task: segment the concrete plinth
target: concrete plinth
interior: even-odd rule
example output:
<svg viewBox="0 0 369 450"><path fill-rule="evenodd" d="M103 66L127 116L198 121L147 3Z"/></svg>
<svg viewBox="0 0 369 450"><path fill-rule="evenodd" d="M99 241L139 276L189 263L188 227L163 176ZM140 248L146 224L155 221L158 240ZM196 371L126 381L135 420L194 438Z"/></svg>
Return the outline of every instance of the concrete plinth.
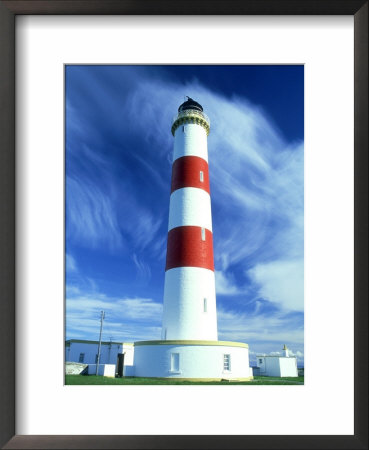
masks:
<svg viewBox="0 0 369 450"><path fill-rule="evenodd" d="M236 379L252 379L252 370L249 366L249 353L247 344L237 342L219 341L184 340L163 340L159 341L142 341L134 343L134 377L152 377L205 380Z"/></svg>

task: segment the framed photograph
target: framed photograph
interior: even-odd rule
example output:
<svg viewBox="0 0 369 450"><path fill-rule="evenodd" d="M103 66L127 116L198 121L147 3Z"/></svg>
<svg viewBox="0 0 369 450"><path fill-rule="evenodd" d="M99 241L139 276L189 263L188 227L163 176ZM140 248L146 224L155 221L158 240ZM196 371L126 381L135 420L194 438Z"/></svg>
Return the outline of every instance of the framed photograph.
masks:
<svg viewBox="0 0 369 450"><path fill-rule="evenodd" d="M304 279L303 275L304 233L304 151L304 65L118 65L65 65L66 143L65 161L66 173L66 384L117 384L194 383L263 385L268 384L300 385L304 383ZM110 381L95 373L110 373ZM75 377L79 373L92 375ZM119 372L119 380L112 377Z"/></svg>
<svg viewBox="0 0 369 450"><path fill-rule="evenodd" d="M6 448L367 448L367 418L368 128L368 4L364 1L239 2L174 5L163 2L130 4L124 1L4 1L0 3L1 173L1 371L0 444ZM131 312L125 325L145 360L163 350L162 342L176 345L189 331L171 314L170 289L174 282L167 274L163 327L160 331L160 298L145 291L148 263L158 280L154 263L166 249L166 242L157 242L167 217L156 221L147 212L166 209L169 218L167 272L182 270L187 255L170 250L170 235L178 229L175 200L164 207L161 169L172 164L169 151L164 125L169 119L178 154L186 132L188 143L200 132L206 136L211 119L216 127L209 143L218 148L209 164L220 183L210 189L228 204L222 215L235 222L241 218L230 212L231 203L252 206L252 200L260 202L262 192L273 192L274 206L280 204L278 215L268 210L273 238L263 250L264 260L255 258L249 268L235 262L242 249L251 254L250 230L261 225L257 208L238 230L240 246L227 252L216 244L215 270L218 277L218 339L226 341L220 349L221 369L229 377L250 336L256 352L249 355L253 363L263 341L276 342L274 331L283 329L297 337L305 316L305 337L294 356L305 360L305 383L299 386L207 385L178 386L67 386L64 377L64 363L75 339L93 339L90 321L81 325L91 303L109 311L111 343L130 339L121 331L113 313ZM135 181L157 187L159 194L151 198L148 190L132 228L118 227L137 239L135 247L115 232L119 203L127 210L136 200ZM201 322L192 314L190 339L211 339L197 342L198 359L188 373L207 359L200 346L215 340L210 318L214 302L208 292L201 295ZM206 182L207 168L201 163L199 180L182 179L178 161L190 164L197 156L191 151L173 159L172 194ZM219 149L235 154L246 131L256 138L250 146L249 169L243 176ZM249 307L237 311L247 325L244 336L237 327L236 296L247 279L258 291L248 290ZM168 371L180 379L189 342L170 355ZM127 285L135 276L140 295L118 297L113 291L117 277ZM279 324L262 310L278 290ZM202 207L199 240L210 243L211 227ZM216 216L222 208L213 209L213 220L224 242L231 227ZM273 265L276 247L292 257L294 264ZM302 93L296 102L296 75L286 75L292 69L302 70ZM146 254L139 248L145 238L144 221L154 236ZM241 345L225 347L235 328ZM130 259L119 259L111 248L125 248ZM287 204L291 209L287 234L282 233ZM304 304L296 288L296 279L304 280ZM282 149L278 159L267 156L271 147ZM305 200L300 218L298 204L302 187ZM232 118L221 133L222 113ZM138 321L132 310L140 310L147 321ZM213 269L209 248L203 263ZM248 183L246 193L229 188ZM179 86L192 90L174 98ZM133 148L152 147L155 156ZM301 260L301 277L296 275L296 260ZM81 204L101 205L82 212ZM181 238L189 249L187 229ZM149 292L161 290L152 280ZM253 328L252 317L265 325ZM113 273L116 267L124 267L124 274ZM276 284L275 272L286 283ZM172 123L170 110L179 109ZM303 144L302 161L296 157ZM116 149L125 147L124 159ZM200 136L195 151L202 151ZM120 166L126 177L115 174ZM279 171L265 170L280 164ZM77 349L79 360L85 352ZM190 69L191 77L182 74ZM97 248L101 259L97 265Z"/></svg>

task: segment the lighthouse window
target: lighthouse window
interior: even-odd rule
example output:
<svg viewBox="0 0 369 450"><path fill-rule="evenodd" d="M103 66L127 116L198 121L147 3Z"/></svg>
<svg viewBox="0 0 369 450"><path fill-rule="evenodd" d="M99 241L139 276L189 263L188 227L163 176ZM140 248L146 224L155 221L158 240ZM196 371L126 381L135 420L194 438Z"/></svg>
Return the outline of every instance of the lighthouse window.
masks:
<svg viewBox="0 0 369 450"><path fill-rule="evenodd" d="M178 372L179 370L179 353L172 353L171 356L171 371L174 372Z"/></svg>
<svg viewBox="0 0 369 450"><path fill-rule="evenodd" d="M204 312L207 312L207 300L205 297L203 300L203 308Z"/></svg>
<svg viewBox="0 0 369 450"><path fill-rule="evenodd" d="M182 130L184 134L185 131L185 126L182 126Z"/></svg>
<svg viewBox="0 0 369 450"><path fill-rule="evenodd" d="M223 370L226 371L230 371L231 369L230 361L231 357L231 355L229 354L224 354L223 357L224 357L223 362Z"/></svg>
<svg viewBox="0 0 369 450"><path fill-rule="evenodd" d="M200 182L203 182L204 180L204 175L203 171L200 171Z"/></svg>
<svg viewBox="0 0 369 450"><path fill-rule="evenodd" d="M204 242L205 240L205 228L201 228L201 238Z"/></svg>

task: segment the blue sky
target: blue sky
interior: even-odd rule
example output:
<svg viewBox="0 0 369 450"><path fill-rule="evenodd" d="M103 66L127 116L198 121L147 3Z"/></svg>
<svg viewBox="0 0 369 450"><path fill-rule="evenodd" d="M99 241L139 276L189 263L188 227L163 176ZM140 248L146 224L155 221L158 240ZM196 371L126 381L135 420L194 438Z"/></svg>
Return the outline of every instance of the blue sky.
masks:
<svg viewBox="0 0 369 450"><path fill-rule="evenodd" d="M248 342L252 364L256 354L280 352L284 343L297 355L299 365L303 365L304 342L303 281L304 233L304 75L303 66L80 66L66 66L65 86L66 98L66 338L98 339L100 311L105 310L103 340L126 341L160 339L173 142L170 130L173 117L186 94L198 101L212 122L208 142L219 339Z"/></svg>

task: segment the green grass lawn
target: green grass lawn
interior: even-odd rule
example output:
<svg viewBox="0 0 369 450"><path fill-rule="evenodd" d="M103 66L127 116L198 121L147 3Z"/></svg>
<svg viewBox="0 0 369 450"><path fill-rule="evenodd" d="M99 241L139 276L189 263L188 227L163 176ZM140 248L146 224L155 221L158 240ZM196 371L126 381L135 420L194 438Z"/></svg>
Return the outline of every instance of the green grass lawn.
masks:
<svg viewBox="0 0 369 450"><path fill-rule="evenodd" d="M209 381L205 382L191 381L183 381L172 379L128 377L120 378L114 378L99 376L71 375L65 375L65 385L304 385L304 377L292 377L280 378L256 376L252 381L244 382L246 381Z"/></svg>

